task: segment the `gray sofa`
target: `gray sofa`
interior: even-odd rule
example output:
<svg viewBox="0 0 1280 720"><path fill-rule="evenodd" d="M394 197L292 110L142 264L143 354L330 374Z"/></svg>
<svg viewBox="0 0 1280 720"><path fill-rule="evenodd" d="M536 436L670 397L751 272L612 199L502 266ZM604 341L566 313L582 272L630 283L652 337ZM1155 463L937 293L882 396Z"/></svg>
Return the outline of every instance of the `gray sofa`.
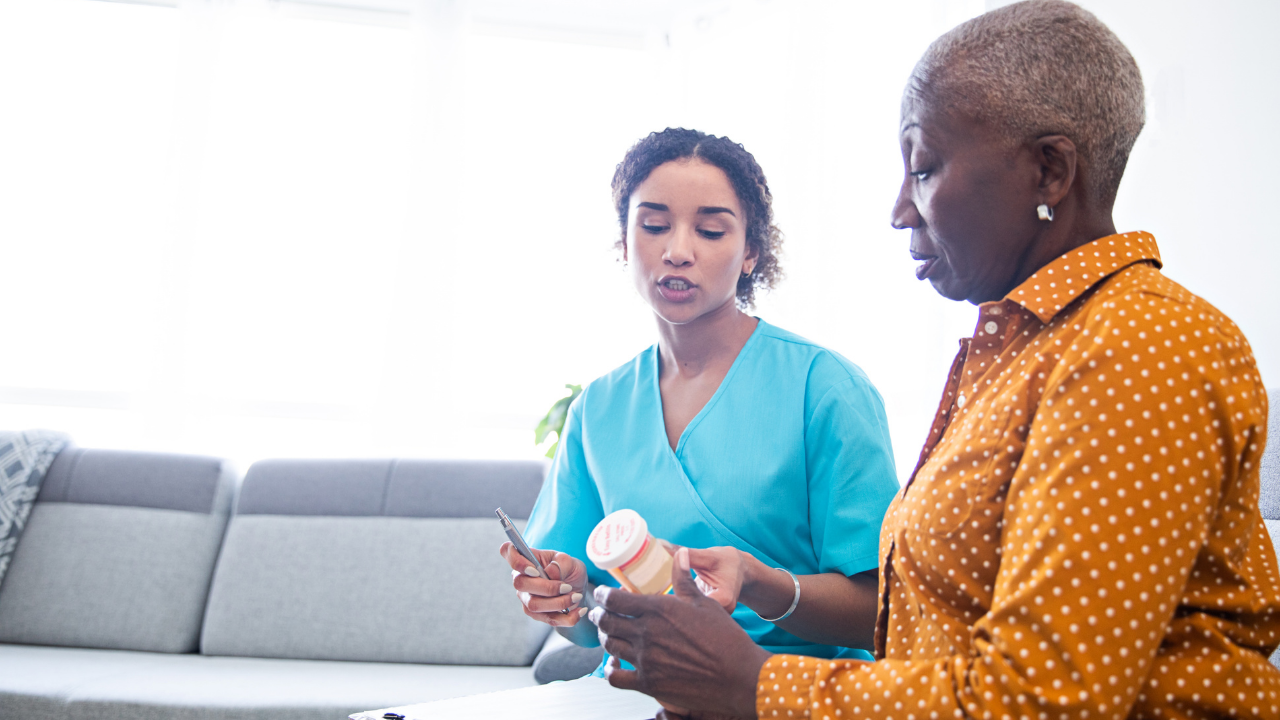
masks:
<svg viewBox="0 0 1280 720"><path fill-rule="evenodd" d="M424 702L581 676L597 665L601 651L573 647L524 617L510 595L509 572L494 550L504 538L491 510L501 504L514 518L527 517L542 482L543 466L535 462L353 461L263 461L252 466L242 482L217 459L74 449L59 454L48 474L0 592L0 718L52 719L215 720L342 718L352 712ZM1260 506L1274 542L1280 543L1280 440L1269 444L1263 461ZM1272 406L1269 425L1280 428L1280 406Z"/></svg>
<svg viewBox="0 0 1280 720"><path fill-rule="evenodd" d="M353 461L263 461L251 467L242 482L217 459L71 448L55 458L0 590L0 718L272 719L341 718L353 712L535 684L531 663L543 646L548 629L524 617L510 590L510 572L495 551L504 537L492 509L501 504L513 518L527 517L542 482L543 465L537 462Z"/></svg>

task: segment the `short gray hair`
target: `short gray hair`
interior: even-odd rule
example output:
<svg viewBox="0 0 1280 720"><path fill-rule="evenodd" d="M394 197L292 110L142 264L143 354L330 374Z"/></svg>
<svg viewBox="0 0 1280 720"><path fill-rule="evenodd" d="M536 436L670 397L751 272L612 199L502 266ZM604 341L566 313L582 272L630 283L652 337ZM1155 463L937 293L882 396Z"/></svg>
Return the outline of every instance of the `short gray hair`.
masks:
<svg viewBox="0 0 1280 720"><path fill-rule="evenodd" d="M995 126L1014 143L1024 143L1046 135L1062 134L1076 143L1078 154L1090 171L1084 176L1089 190L1105 208L1112 205L1133 146L1145 122L1144 90L1141 74L1131 54L1111 30L1090 13L1072 3L1059 0L1032 0L1001 7L957 26L933 42L914 69L906 93L941 102L944 110L959 112Z"/></svg>

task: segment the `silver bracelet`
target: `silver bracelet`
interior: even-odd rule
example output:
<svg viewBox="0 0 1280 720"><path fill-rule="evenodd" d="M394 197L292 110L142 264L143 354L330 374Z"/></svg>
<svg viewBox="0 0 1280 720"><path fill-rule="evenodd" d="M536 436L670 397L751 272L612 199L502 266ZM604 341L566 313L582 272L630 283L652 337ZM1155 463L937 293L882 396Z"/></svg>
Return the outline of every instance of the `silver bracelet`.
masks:
<svg viewBox="0 0 1280 720"><path fill-rule="evenodd" d="M767 619L757 613L758 617L767 622L776 623L786 619L794 612L797 607L800 600L800 585L798 579L794 573L784 568L774 568L787 573L792 579L794 586L794 597L792 603L785 613L778 617L773 619Z"/></svg>

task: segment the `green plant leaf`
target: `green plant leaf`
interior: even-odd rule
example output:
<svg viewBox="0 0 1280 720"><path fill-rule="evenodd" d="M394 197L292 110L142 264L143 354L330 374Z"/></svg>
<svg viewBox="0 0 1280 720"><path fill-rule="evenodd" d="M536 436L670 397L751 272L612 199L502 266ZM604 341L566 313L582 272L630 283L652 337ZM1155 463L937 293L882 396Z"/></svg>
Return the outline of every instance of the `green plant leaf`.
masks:
<svg viewBox="0 0 1280 720"><path fill-rule="evenodd" d="M556 433L557 439L548 452L546 457L553 457L562 431L569 407L574 399L581 393L582 389L581 385L566 384L565 387L570 390L570 394L556 401L551 407L544 418L540 420L535 428L535 444L542 444L552 433Z"/></svg>
<svg viewBox="0 0 1280 720"><path fill-rule="evenodd" d="M535 428L535 444L541 444L548 436L551 432L548 416L541 419Z"/></svg>

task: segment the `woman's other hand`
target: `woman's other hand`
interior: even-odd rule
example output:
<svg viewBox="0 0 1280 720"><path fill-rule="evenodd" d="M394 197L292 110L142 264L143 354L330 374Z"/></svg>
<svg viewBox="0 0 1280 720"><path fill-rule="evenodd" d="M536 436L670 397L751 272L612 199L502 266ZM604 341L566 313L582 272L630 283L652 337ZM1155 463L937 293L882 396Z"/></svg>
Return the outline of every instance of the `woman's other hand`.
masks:
<svg viewBox="0 0 1280 720"><path fill-rule="evenodd" d="M703 595L692 580L687 548L677 551L672 574L675 595L641 595L599 587L595 599L601 604L593 612L606 650L614 657L605 669L609 682L616 687L638 690L654 697L670 708L688 708L692 717L701 717L704 712L725 713L734 717L754 717L757 677L769 653L754 643L718 603ZM632 663L637 670L624 670L618 663L618 658Z"/></svg>
<svg viewBox="0 0 1280 720"><path fill-rule="evenodd" d="M703 594L714 600L731 613L739 602L750 568L751 557L733 547L722 546L704 549L688 549L689 564L696 573L695 584Z"/></svg>
<svg viewBox="0 0 1280 720"><path fill-rule="evenodd" d="M695 582L700 590L731 613L739 602L765 617L776 617L786 612L795 596L794 585L790 575L766 565L753 556L731 547L716 547L705 549L688 549L689 563L697 575Z"/></svg>
<svg viewBox="0 0 1280 720"><path fill-rule="evenodd" d="M556 627L572 627L586 614L586 608L581 606L584 591L587 581L587 570L584 563L564 553L548 550L532 549L550 579L541 578L531 563L519 553L511 542L504 542L500 548L500 554L506 559L512 570L513 586L521 600L527 616Z"/></svg>

